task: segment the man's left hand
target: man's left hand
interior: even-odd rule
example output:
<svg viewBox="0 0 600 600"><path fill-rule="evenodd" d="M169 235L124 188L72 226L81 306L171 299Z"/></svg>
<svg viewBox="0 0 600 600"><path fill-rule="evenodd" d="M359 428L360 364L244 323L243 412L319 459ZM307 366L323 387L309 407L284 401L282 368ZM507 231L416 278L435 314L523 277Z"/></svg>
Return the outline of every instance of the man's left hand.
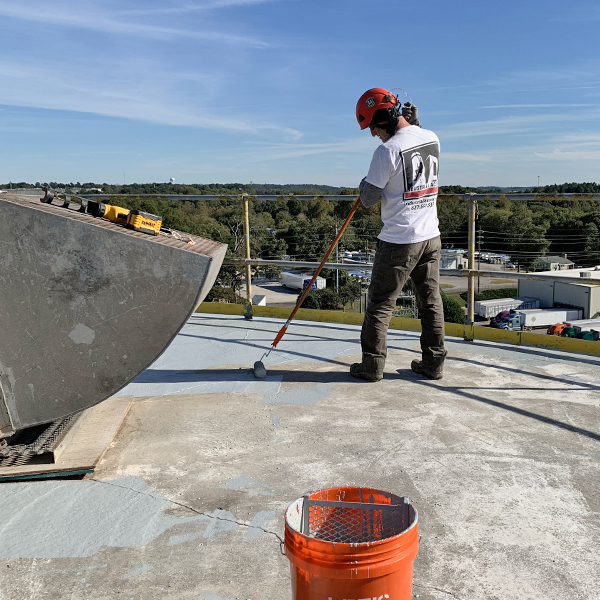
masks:
<svg viewBox="0 0 600 600"><path fill-rule="evenodd" d="M418 119L418 109L415 105L410 102L406 102L403 106L401 112L404 119L411 125L422 127Z"/></svg>

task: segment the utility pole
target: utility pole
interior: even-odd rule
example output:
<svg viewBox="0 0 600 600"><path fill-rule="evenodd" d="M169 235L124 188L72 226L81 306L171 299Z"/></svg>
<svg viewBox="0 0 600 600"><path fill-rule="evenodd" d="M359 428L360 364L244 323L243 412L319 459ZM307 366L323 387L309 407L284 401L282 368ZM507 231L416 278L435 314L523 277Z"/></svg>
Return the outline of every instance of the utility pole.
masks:
<svg viewBox="0 0 600 600"><path fill-rule="evenodd" d="M243 203L243 215L244 219L243 224L246 255L247 260L251 259L250 248L250 236L249 219L248 196L247 194L240 194L239 198ZM252 318L252 301L251 278L251 267L249 263L246 263L245 269L246 289L246 304L244 308L244 317L250 321Z"/></svg>
<svg viewBox="0 0 600 600"><path fill-rule="evenodd" d="M475 265L476 225L477 205L477 200L473 198L473 193L465 194L465 199L468 203L469 212L468 229L468 265L469 271L473 272ZM473 276L470 272L468 279L467 306L467 325L474 326L474 293L475 295Z"/></svg>
<svg viewBox="0 0 600 600"><path fill-rule="evenodd" d="M336 269L336 293L339 293L339 269ZM339 241L336 245L336 263L339 263L339 256L338 251ZM338 234L338 228L336 224L336 239Z"/></svg>
<svg viewBox="0 0 600 600"><path fill-rule="evenodd" d="M481 254L482 232L481 228L479 228L478 231L478 271L480 271ZM478 280L477 293L480 293L480 277L478 274Z"/></svg>

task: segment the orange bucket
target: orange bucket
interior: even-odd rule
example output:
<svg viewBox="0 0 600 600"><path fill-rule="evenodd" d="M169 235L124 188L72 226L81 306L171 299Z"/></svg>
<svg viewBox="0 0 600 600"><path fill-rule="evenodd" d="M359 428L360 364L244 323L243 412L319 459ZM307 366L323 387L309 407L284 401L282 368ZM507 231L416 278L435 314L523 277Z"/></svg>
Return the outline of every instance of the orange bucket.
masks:
<svg viewBox="0 0 600 600"><path fill-rule="evenodd" d="M310 493L292 503L287 509L285 519L285 552L291 564L292 600L411 600L413 563L418 551L417 512L406 498L375 489L354 487L337 487Z"/></svg>

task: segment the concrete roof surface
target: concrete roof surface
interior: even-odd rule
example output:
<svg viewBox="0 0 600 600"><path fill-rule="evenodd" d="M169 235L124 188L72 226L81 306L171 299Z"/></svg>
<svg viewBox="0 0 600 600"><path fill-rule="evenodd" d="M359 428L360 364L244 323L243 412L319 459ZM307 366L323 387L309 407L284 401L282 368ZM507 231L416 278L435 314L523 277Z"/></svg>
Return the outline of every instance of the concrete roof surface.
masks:
<svg viewBox="0 0 600 600"><path fill-rule="evenodd" d="M523 348L449 338L444 378L440 381L425 380L410 371L410 361L420 355L418 332L391 330L385 378L376 384L350 379L347 367L360 358L359 327L345 325L295 321L266 363L268 375L265 381L254 380L250 367L260 359L282 324L281 320L195 314L162 357L121 393L136 396L131 410L95 473L80 480L53 480L5 483L0 488L0 599L136 599L275 600L291 599L289 562L281 552L285 507L309 490L346 485L373 487L408 496L419 512L420 550L414 564L414 596L424 600L490 600L501 599L556 600L597 598L600 567L600 358L536 348Z"/></svg>

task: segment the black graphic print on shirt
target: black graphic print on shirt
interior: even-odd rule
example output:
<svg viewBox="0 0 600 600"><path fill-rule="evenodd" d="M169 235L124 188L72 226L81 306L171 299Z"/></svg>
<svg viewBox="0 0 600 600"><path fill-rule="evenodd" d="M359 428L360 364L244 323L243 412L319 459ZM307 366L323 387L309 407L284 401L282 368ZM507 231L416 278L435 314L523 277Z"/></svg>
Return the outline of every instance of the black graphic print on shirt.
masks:
<svg viewBox="0 0 600 600"><path fill-rule="evenodd" d="M437 142L431 142L426 144L408 149L402 152L402 158L404 166L404 184L405 188L404 199L407 204L418 205L427 204L426 198L429 202L436 199L429 198L438 193L439 145Z"/></svg>

